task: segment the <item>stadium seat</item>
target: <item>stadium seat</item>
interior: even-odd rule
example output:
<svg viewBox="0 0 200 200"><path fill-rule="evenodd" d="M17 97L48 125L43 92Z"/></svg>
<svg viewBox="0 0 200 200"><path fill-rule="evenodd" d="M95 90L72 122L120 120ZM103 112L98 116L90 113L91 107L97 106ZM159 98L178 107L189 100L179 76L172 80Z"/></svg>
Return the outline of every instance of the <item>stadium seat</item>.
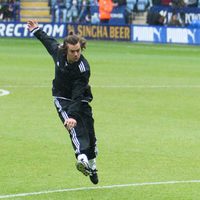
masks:
<svg viewBox="0 0 200 200"><path fill-rule="evenodd" d="M21 21L24 22L31 18L35 18L39 20L41 22L50 22L51 20L50 13L50 9L48 5L48 1L46 0L42 1L38 0L36 1L32 1L22 0L21 3Z"/></svg>

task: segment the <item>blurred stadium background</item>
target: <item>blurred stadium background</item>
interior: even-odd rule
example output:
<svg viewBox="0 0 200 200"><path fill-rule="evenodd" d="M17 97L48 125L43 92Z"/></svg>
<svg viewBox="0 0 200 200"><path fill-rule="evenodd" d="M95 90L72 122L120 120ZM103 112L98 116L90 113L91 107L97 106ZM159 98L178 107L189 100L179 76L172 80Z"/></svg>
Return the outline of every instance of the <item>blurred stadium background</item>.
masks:
<svg viewBox="0 0 200 200"><path fill-rule="evenodd" d="M45 22L84 23L98 23L98 15L94 14L98 12L98 8L99 4L98 0L38 0L34 1L30 0L0 0L0 21L6 22L7 21L11 21L26 22L30 18L37 18L41 22ZM165 24L175 26L183 26L195 23L198 24L199 16L198 16L200 4L199 0L113 0L114 5L115 4L112 16L111 22L112 24L112 19L116 18L114 22L118 22L128 24L142 24L161 25ZM189 12L190 17L186 16ZM164 20L159 18L164 17Z"/></svg>
<svg viewBox="0 0 200 200"><path fill-rule="evenodd" d="M89 39L118 40L122 40L134 42L168 43L191 44L200 45L200 5L199 0L126 0L116 0L112 2L111 0L58 0L39 0L35 1L27 0L0 0L0 37L30 37L25 24L28 19L33 18L37 19L50 36L62 38L67 35L69 31L73 31ZM111 3L112 7L111 16L106 24L101 17L103 12L102 9L106 6L100 6L102 1L105 5Z"/></svg>

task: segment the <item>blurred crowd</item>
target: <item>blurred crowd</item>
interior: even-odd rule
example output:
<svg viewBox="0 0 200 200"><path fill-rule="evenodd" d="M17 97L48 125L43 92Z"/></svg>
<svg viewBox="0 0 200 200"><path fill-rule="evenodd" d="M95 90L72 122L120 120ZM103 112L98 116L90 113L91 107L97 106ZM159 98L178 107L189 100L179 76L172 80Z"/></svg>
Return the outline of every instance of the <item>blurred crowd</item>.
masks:
<svg viewBox="0 0 200 200"><path fill-rule="evenodd" d="M115 8L120 8L118 7L123 6L125 7L124 12L125 19L128 21L129 16L132 12L137 11L135 12L145 11L149 6L150 5L149 0L96 0L49 0L49 5L51 9L52 18L54 22L74 22L81 23L79 22L89 23L108 22L110 17L106 15L107 19L103 19L100 17L106 14L104 13L111 13L114 7ZM98 7L97 11L93 16L91 10L95 8L93 7ZM96 15L96 13L97 13L98 11L100 15Z"/></svg>
<svg viewBox="0 0 200 200"><path fill-rule="evenodd" d="M8 22L11 21L19 21L20 15L20 0L0 0L0 21Z"/></svg>
<svg viewBox="0 0 200 200"><path fill-rule="evenodd" d="M71 22L85 22L90 21L90 2L87 0L49 0L50 12L51 13L53 22L64 22L62 23Z"/></svg>
<svg viewBox="0 0 200 200"><path fill-rule="evenodd" d="M159 5L166 6L171 6L175 8L190 7L198 7L198 0L152 0L153 5L156 5L161 6Z"/></svg>
<svg viewBox="0 0 200 200"><path fill-rule="evenodd" d="M184 27L185 26L189 24L186 24L185 15L184 9L191 8L195 8L200 7L199 4L200 4L200 0L152 0L152 5L157 6L170 6L172 11L170 19L167 19L166 14L166 13L152 11L150 10L148 11L147 20L147 24L152 25L159 25L178 26Z"/></svg>
<svg viewBox="0 0 200 200"><path fill-rule="evenodd" d="M167 22L167 25L184 26L184 13L177 12L178 9L188 7L200 7L200 0L48 0L50 11L52 17L52 21L58 23L89 23L93 24L102 23L108 23L111 17L111 14L114 8L120 10L121 6L123 11L122 10L126 25L127 24L134 23L134 16L138 13L142 13L147 12L146 23L152 25L161 25L165 24L165 16L160 13L155 12L151 12L152 6L168 6L172 7L173 11L171 18L171 20ZM20 21L20 0L0 0L0 21Z"/></svg>
<svg viewBox="0 0 200 200"><path fill-rule="evenodd" d="M105 14L104 10L107 9L107 11L112 12L113 8L120 8L120 5L124 7L123 15L125 19L125 23L128 24L134 23L134 15L137 15L137 13L143 13L147 11L147 18L146 23L153 25L163 25L165 23L165 16L159 13L154 13L150 12L152 6L169 6L173 9L172 13L171 20L166 23L169 25L184 26L184 13L177 12L178 9L188 7L198 7L200 4L200 0L49 0L49 5L51 9L52 18L54 22L62 22L89 23L93 24L101 22L109 22L110 16L105 19L100 18ZM97 12L90 12L94 7L98 7Z"/></svg>

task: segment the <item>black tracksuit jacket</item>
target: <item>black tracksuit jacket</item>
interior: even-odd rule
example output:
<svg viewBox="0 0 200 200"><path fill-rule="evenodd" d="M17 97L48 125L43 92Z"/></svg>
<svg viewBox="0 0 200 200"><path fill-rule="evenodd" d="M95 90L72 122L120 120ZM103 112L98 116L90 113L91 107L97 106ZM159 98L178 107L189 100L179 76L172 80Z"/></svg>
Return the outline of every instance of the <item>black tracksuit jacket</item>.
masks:
<svg viewBox="0 0 200 200"><path fill-rule="evenodd" d="M45 32L39 29L34 32L34 34L42 43L46 48L48 52L52 57L54 61L55 65L55 77L53 81L52 95L56 97L61 97L66 99L71 102L67 110L68 116L76 119L76 117L80 111L81 107L80 104L83 102L91 102L93 97L91 91L89 84L90 71L90 67L88 61L81 55L80 59L76 62L72 64L68 63L66 58L66 54L59 48L60 44L55 39L48 36Z"/></svg>

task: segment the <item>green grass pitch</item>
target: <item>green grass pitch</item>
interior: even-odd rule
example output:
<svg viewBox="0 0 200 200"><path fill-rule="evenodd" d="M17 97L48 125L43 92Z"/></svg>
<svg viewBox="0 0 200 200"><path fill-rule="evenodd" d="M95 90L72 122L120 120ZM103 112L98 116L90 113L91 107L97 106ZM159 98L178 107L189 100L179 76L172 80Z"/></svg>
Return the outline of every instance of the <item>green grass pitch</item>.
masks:
<svg viewBox="0 0 200 200"><path fill-rule="evenodd" d="M3 199L3 195L22 194L29 194L25 196L4 196L4 199L21 200L198 200L200 196L200 145L200 50L198 46L191 46L140 44L114 42L88 41L88 47L84 53L90 63L92 73L91 82L94 98L92 103L99 151L99 155L97 159L100 180L99 187L94 189L88 178L79 173L75 168L75 159L69 138L56 113L51 95L51 82L54 76L54 66L51 58L39 42L34 39L12 39L0 38L0 89L8 90L11 94L4 96L0 96L0 199ZM168 181L191 181L191 183L175 182L171 184L152 184L159 182L164 183ZM29 193L42 191L55 191L51 193L33 195ZM81 187L81 190L54 192L60 189L72 189ZM125 184L137 184L131 186L121 187ZM145 185L136 185L140 183L153 183Z"/></svg>

